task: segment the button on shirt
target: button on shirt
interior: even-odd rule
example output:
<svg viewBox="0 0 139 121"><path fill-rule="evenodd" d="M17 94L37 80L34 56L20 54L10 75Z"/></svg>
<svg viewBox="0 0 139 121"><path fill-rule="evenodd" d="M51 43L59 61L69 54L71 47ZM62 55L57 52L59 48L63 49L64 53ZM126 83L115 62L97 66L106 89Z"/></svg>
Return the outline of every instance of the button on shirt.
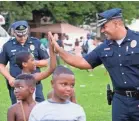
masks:
<svg viewBox="0 0 139 121"><path fill-rule="evenodd" d="M129 28L127 31L127 34L123 41L119 46L116 41L108 40L104 41L104 43L99 46L91 52L91 53L84 57L87 62L94 68L99 65L103 63L110 75L113 85L114 89L137 89L135 88L139 87L139 33L137 32L131 31Z"/></svg>
<svg viewBox="0 0 139 121"><path fill-rule="evenodd" d="M20 51L26 51L31 52L34 56L35 60L38 60L45 59L49 58L49 56L45 48L40 42L37 38L29 37L25 44L23 45L21 45L21 44L17 42L15 38L11 40L4 44L3 49L0 54L0 63L5 64L5 66L8 62L9 60L10 64L10 74L14 77L15 77L20 74L21 74L21 70L17 65L15 61L15 57L16 53L18 53ZM34 73L36 72L40 72L40 70L38 67Z"/></svg>

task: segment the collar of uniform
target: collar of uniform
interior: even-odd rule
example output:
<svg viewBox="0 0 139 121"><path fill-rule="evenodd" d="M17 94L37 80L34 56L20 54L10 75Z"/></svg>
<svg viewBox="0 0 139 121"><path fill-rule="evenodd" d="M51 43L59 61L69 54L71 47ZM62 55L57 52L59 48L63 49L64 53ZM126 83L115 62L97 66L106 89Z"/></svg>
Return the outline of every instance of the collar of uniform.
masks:
<svg viewBox="0 0 139 121"><path fill-rule="evenodd" d="M126 26L127 32L126 36L123 42L127 41L131 42L129 41L133 41L131 40L133 31L131 30L127 27Z"/></svg>
<svg viewBox="0 0 139 121"><path fill-rule="evenodd" d="M31 39L29 37L25 43L32 44L33 43ZM13 44L18 44L18 43L14 37L13 42Z"/></svg>
<svg viewBox="0 0 139 121"><path fill-rule="evenodd" d="M29 36L26 42L30 44L32 44L33 43L31 39L30 40Z"/></svg>
<svg viewBox="0 0 139 121"><path fill-rule="evenodd" d="M12 40L12 42L14 45L18 43L15 38Z"/></svg>
<svg viewBox="0 0 139 121"><path fill-rule="evenodd" d="M132 36L132 32L134 31L132 31L126 27L127 31L127 34L124 40L123 41L123 42L128 41L130 42L132 40L130 39ZM114 41L110 40L107 40L107 44L109 45L114 44Z"/></svg>
<svg viewBox="0 0 139 121"><path fill-rule="evenodd" d="M106 42L109 46L110 45L114 44L113 40L106 40Z"/></svg>

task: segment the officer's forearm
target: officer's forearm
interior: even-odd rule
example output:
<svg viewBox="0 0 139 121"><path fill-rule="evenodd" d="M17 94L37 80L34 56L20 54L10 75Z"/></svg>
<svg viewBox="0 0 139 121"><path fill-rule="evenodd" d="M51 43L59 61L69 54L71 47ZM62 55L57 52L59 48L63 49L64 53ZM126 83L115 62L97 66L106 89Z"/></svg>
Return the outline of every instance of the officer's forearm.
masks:
<svg viewBox="0 0 139 121"><path fill-rule="evenodd" d="M11 78L13 78L10 74L8 70L4 64L0 64L0 72L7 80L11 80Z"/></svg>
<svg viewBox="0 0 139 121"><path fill-rule="evenodd" d="M64 51L64 49L62 48L58 48L58 52L62 59L67 63L72 66L82 69L90 69L93 68L89 65L91 64L87 64L89 63L82 57L73 55L68 53L69 52Z"/></svg>
<svg viewBox="0 0 139 121"><path fill-rule="evenodd" d="M48 60L46 59L42 60L36 60L36 66L39 67L43 67L48 66Z"/></svg>

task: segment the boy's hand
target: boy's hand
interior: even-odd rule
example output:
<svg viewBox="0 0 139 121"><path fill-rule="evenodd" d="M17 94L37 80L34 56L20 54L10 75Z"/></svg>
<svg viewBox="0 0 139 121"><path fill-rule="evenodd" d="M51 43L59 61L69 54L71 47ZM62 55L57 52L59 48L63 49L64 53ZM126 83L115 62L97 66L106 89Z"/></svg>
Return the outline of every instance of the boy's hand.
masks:
<svg viewBox="0 0 139 121"><path fill-rule="evenodd" d="M49 40L51 44L54 49L55 52L58 52L59 48L60 48L56 41L56 37L57 35L55 33L54 37L51 32L48 32L48 40Z"/></svg>

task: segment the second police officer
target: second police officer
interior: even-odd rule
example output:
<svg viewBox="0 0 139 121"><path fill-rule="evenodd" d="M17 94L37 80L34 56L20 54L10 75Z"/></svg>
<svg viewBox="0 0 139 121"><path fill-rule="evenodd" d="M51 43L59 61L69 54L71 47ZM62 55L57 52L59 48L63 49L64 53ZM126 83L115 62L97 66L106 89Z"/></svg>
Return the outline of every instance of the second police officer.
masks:
<svg viewBox="0 0 139 121"><path fill-rule="evenodd" d="M27 51L31 52L34 56L36 63L37 68L35 72L39 72L40 71L40 67L47 66L48 62L49 55L48 54L45 48L40 42L37 38L29 37L29 26L27 22L25 21L17 21L12 25L13 33L15 38L12 38L14 39L8 41L8 42L4 44L3 48L0 54L0 72L7 80L7 85L9 92L10 98L12 102L12 104L16 103L16 98L13 92L14 90L13 86L14 84L14 78L18 75L22 73L18 66L16 65L15 58L16 53L20 51ZM44 100L44 98L42 90L42 86L41 82L40 82L36 84L36 101L40 102ZM10 67L10 74L9 72L6 68L5 66L6 66L9 61Z"/></svg>
<svg viewBox="0 0 139 121"><path fill-rule="evenodd" d="M107 39L99 46L83 58L84 57L81 57L69 54L59 47L57 43L54 40L53 42L55 49L59 54L64 61L73 66L82 69L89 69L94 68L98 66L103 63L106 68L108 71L112 81L114 92L115 92L113 97L112 106L112 121L139 121L139 89L138 91L139 83L139 32L136 32L129 29L124 25L122 14L122 10L119 8L114 8L98 14L98 26L101 27L100 29L102 33L104 33Z"/></svg>

